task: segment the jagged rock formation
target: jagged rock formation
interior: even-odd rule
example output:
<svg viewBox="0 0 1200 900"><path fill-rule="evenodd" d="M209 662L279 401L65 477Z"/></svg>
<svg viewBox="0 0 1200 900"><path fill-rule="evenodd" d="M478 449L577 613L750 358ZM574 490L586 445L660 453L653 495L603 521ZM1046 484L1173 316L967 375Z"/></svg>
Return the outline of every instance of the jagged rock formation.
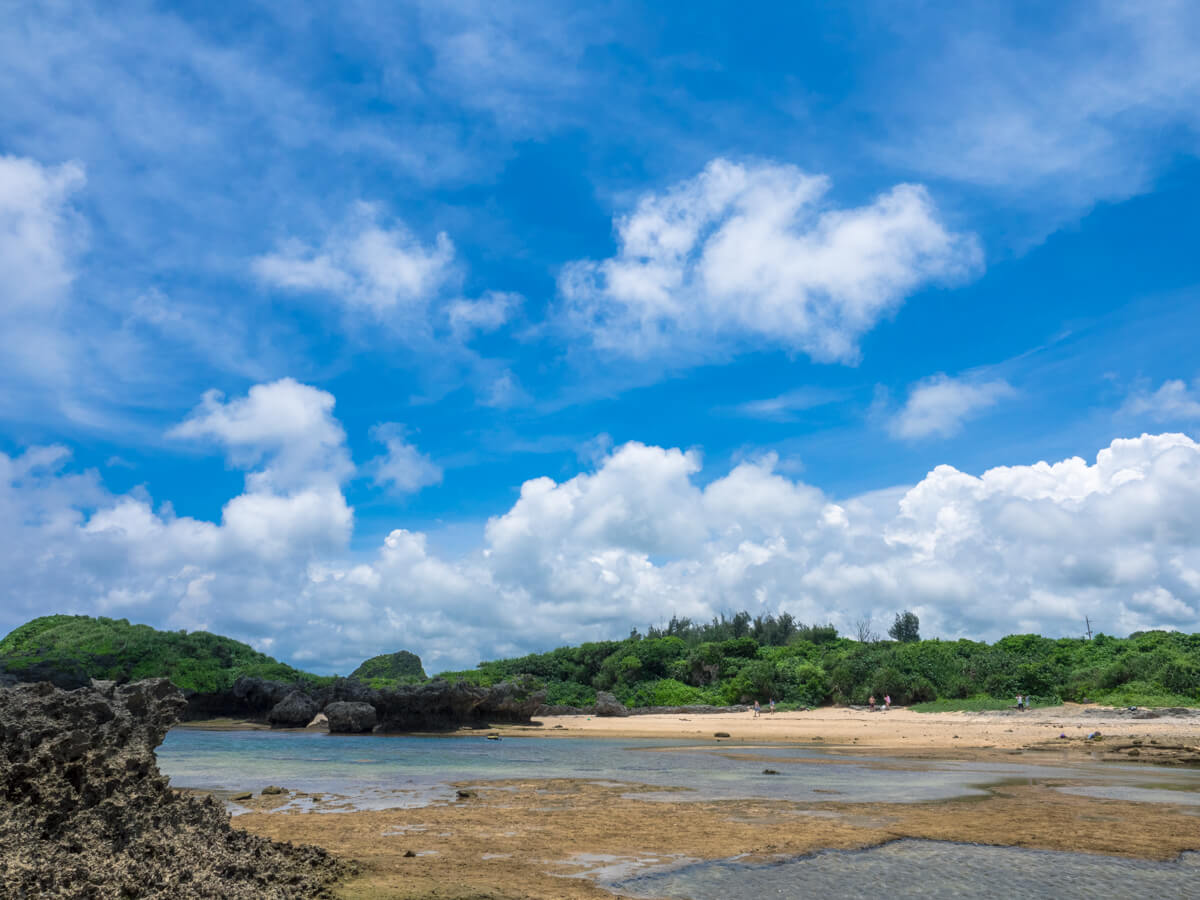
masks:
<svg viewBox="0 0 1200 900"><path fill-rule="evenodd" d="M320 848L277 843L231 828L225 808L210 797L185 796L171 790L158 770L153 752L185 704L183 696L165 678L118 686L102 681L67 693L45 682L0 689L0 859L0 896L15 898L76 897L95 898L287 898L328 896L328 885L349 870Z"/></svg>
<svg viewBox="0 0 1200 900"><path fill-rule="evenodd" d="M330 733L364 733L371 732L375 727L377 720L376 708L368 703L339 701L330 704L323 710L328 720L328 726Z"/></svg>
<svg viewBox="0 0 1200 900"><path fill-rule="evenodd" d="M630 710L623 704L618 701L614 695L608 692L601 691L596 694L595 715L605 717L622 717L630 715Z"/></svg>

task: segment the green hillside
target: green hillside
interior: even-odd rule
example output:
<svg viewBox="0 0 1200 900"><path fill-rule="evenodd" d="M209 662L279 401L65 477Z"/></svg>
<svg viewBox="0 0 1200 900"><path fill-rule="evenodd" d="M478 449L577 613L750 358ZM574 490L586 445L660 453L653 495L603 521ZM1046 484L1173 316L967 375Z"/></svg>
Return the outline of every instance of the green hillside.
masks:
<svg viewBox="0 0 1200 900"><path fill-rule="evenodd" d="M488 686L528 673L546 689L548 703L581 706L593 704L597 690L610 691L629 706L725 705L773 698L786 705L858 704L889 693L897 704L933 703L941 708L987 708L1010 705L1016 693L1034 696L1040 704L1089 699L1111 705L1200 706L1200 634L1154 631L1119 637L1049 639L1035 635L1012 635L995 642L919 640L919 622L898 616L893 632L904 640L852 640L839 636L831 625L802 625L786 614L753 618L745 612L703 623L673 618L668 625L618 641L594 642L516 658L483 662L473 669L439 676ZM124 680L165 675L187 692L214 693L228 689L240 674L281 681L329 681L279 662L240 642L205 632L165 632L115 619L57 615L35 619L0 640L0 671L67 684L94 678ZM403 651L369 659L352 675L377 687L425 680L417 655Z"/></svg>
<svg viewBox="0 0 1200 900"><path fill-rule="evenodd" d="M483 662L476 669L442 675L488 685L528 672L543 682L551 704L585 705L593 702L597 690L610 691L629 706L708 704L722 705L773 698L786 704L865 703L871 694L905 704L938 701L984 707L1011 705L1016 694L1032 695L1041 703L1089 700L1112 705L1171 706L1200 705L1200 635L1157 631L1138 633L1123 639L1111 637L1049 639L1035 635L1011 635L991 644L967 640L946 641L917 639L916 622L897 617L896 633L907 640L850 640L839 636L831 626L803 626L789 616L752 618L745 612L703 624L673 618L669 625L619 641L596 642L518 658Z"/></svg>
<svg viewBox="0 0 1200 900"><path fill-rule="evenodd" d="M144 625L131 625L127 620L84 616L53 615L32 620L0 640L0 670L30 680L47 679L64 685L84 683L91 678L125 681L151 677L167 677L184 692L213 693L228 689L240 674L282 681L306 680L316 682L325 680L277 661L243 643L204 631L186 632L159 631Z"/></svg>

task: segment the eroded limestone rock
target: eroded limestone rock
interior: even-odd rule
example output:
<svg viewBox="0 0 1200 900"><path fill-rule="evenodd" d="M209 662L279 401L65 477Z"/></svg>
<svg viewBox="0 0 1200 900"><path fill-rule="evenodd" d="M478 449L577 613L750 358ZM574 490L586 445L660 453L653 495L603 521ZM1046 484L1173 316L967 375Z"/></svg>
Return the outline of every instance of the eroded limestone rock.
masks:
<svg viewBox="0 0 1200 900"><path fill-rule="evenodd" d="M328 896L329 885L349 870L320 848L277 843L232 828L225 807L211 798L173 792L157 767L154 751L185 705L184 697L165 678L118 686L100 682L68 692L44 682L0 689L0 896L16 898L82 897L87 898L279 898Z"/></svg>

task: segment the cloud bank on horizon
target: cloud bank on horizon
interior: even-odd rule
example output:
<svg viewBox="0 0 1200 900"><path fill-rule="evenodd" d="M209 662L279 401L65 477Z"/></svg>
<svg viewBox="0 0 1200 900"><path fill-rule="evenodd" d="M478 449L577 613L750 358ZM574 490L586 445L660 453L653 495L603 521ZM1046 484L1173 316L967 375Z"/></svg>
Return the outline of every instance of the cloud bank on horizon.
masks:
<svg viewBox="0 0 1200 900"><path fill-rule="evenodd" d="M227 633L310 669L346 671L373 653L412 648L434 669L623 633L679 614L696 618L742 608L840 625L915 610L927 635L989 637L1019 631L1079 634L1084 615L1108 631L1200 627L1200 363L1200 261L1190 237L1200 193L1200 10L1186 2L1070 2L1017 14L990 4L808 8L711 12L718 31L640 4L585 11L539 1L314 7L306 18L275 2L212 11L137 4L26 5L0 23L0 534L0 633L46 611L83 612Z"/></svg>
<svg viewBox="0 0 1200 900"><path fill-rule="evenodd" d="M612 450L593 468L560 482L547 477L527 480L511 508L487 519L478 549L450 557L432 551L424 533L396 527L373 552L356 559L349 551L353 514L339 486L353 474L331 394L287 379L251 388L247 397L227 400L210 394L171 435L181 440L212 440L245 472L245 491L225 502L219 523L178 516L143 493L109 494L94 471L76 471L62 446L30 448L18 457L0 456L3 561L18 619L56 608L247 636L258 646L301 664L347 672L366 656L401 645L417 648L434 670L470 666L483 657L605 637L676 614L701 619L745 606L757 612L789 611L803 621L832 621L844 631L863 616L882 624L895 610L912 609L929 635L988 637L1027 631L1074 633L1085 615L1101 609L1117 631L1189 627L1200 611L1200 444L1179 433L1115 440L1089 463L1082 459L993 468L976 477L941 465L914 485L839 499L777 472L774 455L745 461L701 485L699 453L630 442Z"/></svg>

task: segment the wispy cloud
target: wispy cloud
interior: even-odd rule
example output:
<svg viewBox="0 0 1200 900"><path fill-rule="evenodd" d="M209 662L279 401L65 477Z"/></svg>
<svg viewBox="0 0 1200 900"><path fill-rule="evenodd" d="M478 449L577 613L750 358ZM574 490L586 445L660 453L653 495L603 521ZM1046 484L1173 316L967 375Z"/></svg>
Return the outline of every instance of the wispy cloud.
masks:
<svg viewBox="0 0 1200 900"><path fill-rule="evenodd" d="M1200 125L1200 75L1194 62L1200 46L1200 10L1193 3L1168 1L1144 3L1115 1L1095 3L1065 3L1042 9L1046 24L1034 30L1008 7L971 4L945 9L940 15L895 22L901 36L881 74L895 85L874 98L889 105L878 112L889 125L886 142L877 146L879 155L929 176L948 178L996 191L1000 203L1041 208L1045 231L1063 216L1077 214L1098 201L1122 199L1142 191L1176 152L1197 152L1196 132Z"/></svg>
<svg viewBox="0 0 1200 900"><path fill-rule="evenodd" d="M952 378L942 373L923 380L912 387L904 404L888 421L888 430L893 436L906 440L915 440L933 436L950 437L961 431L965 422L1004 399L1016 395L1014 389L1004 380L981 381Z"/></svg>
<svg viewBox="0 0 1200 900"><path fill-rule="evenodd" d="M1157 423L1195 421L1200 419L1200 379L1194 380L1191 386L1180 379L1166 380L1157 390L1140 389L1131 393L1122 406L1120 412L1133 416L1144 416Z"/></svg>
<svg viewBox="0 0 1200 900"><path fill-rule="evenodd" d="M739 416L781 422L797 421L797 413L836 402L844 398L844 394L834 390L815 387L804 387L772 397L742 403L724 410Z"/></svg>

